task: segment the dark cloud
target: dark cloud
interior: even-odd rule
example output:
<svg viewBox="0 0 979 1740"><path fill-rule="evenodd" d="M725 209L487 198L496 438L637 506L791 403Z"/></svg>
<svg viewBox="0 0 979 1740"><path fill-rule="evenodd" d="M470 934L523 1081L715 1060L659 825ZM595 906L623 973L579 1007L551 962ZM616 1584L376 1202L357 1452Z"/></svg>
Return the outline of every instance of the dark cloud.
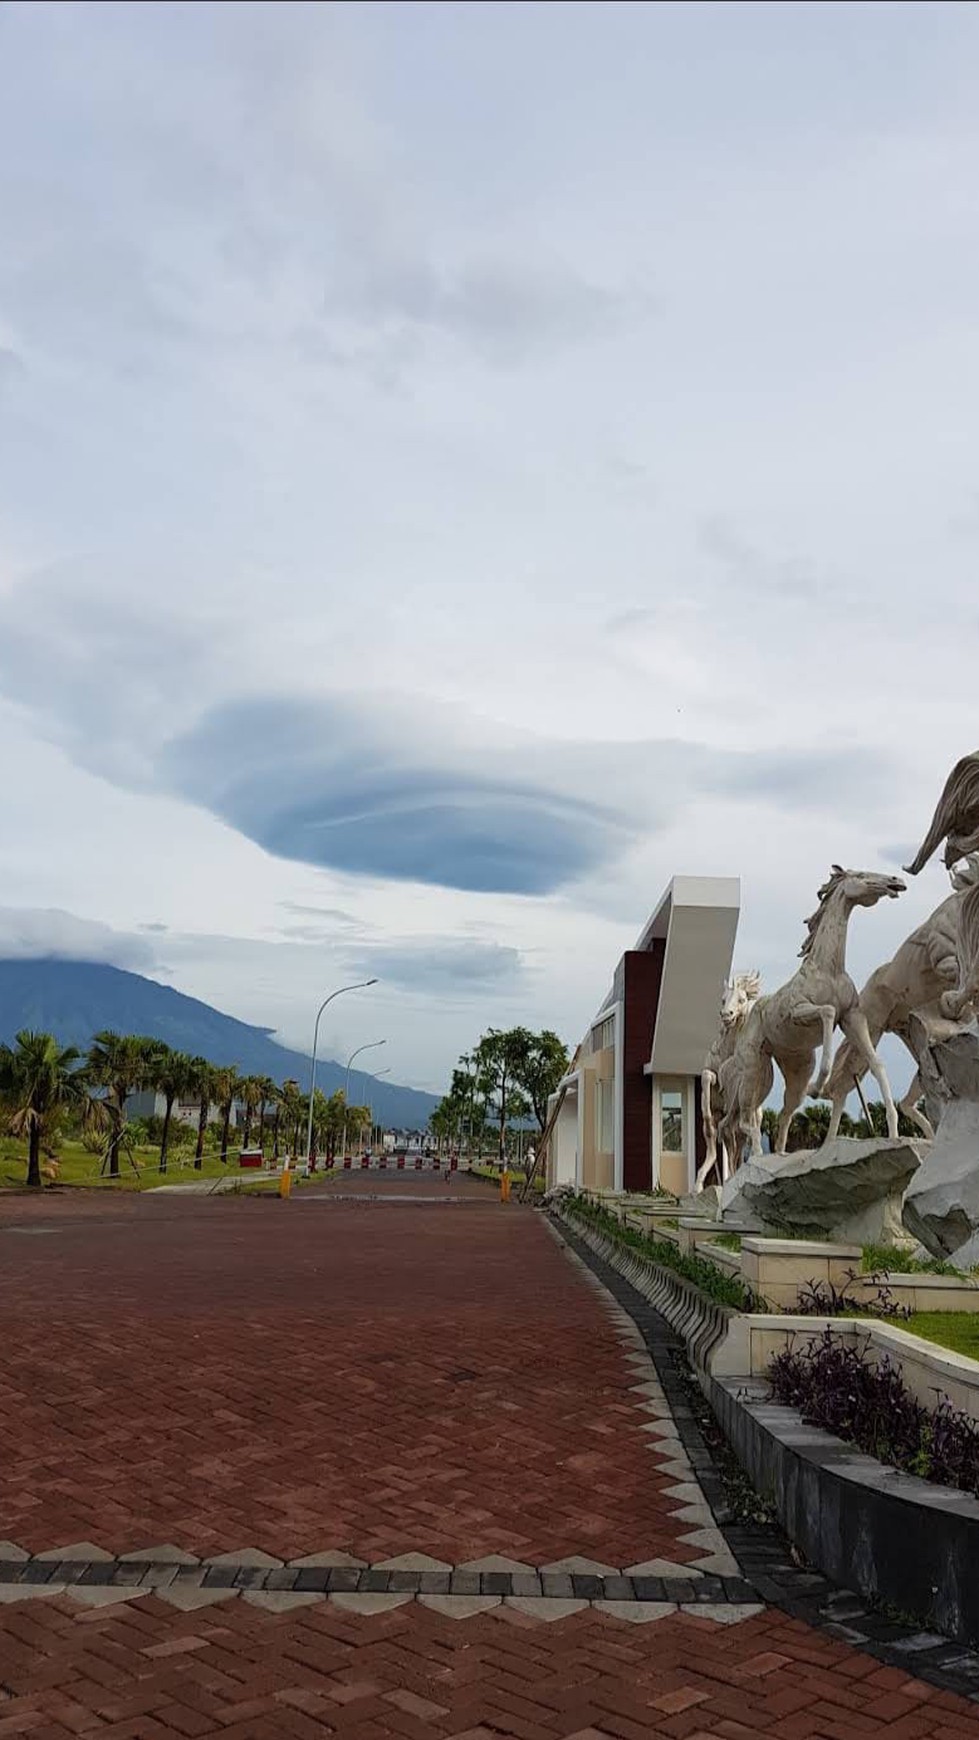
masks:
<svg viewBox="0 0 979 1740"><path fill-rule="evenodd" d="M348 696L314 703L267 699L257 704L229 704L212 710L196 728L164 749L158 772L163 783L207 809L275 855L348 873L477 891L540 896L592 873L637 842L671 824L685 804L701 796L771 800L783 808L836 807L855 793L886 787L885 766L861 749L757 752L725 751L683 741L576 745L529 738L519 745L472 739L472 722L415 704L409 709Z"/></svg>
<svg viewBox="0 0 979 1740"><path fill-rule="evenodd" d="M211 712L197 729L168 746L164 758L165 774L182 795L193 798L273 854L354 874L416 881L470 891L541 895L590 870L636 834L639 825L611 807L568 794L542 778L488 763L492 753L460 759L412 737L411 723L358 706L352 701L303 704L268 700L257 706L231 704Z"/></svg>
<svg viewBox="0 0 979 1740"><path fill-rule="evenodd" d="M469 940L448 943L439 938L425 937L380 944L358 957L360 967L376 976L386 984L395 984L423 993L472 991L482 989L497 989L518 979L522 971L522 957L519 950L489 941Z"/></svg>

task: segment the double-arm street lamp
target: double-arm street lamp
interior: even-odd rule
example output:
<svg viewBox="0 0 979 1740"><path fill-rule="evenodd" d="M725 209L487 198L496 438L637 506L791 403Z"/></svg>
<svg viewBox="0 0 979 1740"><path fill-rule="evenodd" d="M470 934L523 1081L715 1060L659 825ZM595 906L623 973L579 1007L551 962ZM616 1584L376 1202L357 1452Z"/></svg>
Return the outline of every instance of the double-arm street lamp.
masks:
<svg viewBox="0 0 979 1740"><path fill-rule="evenodd" d="M309 1109L306 1152L306 1170L308 1173L311 1161L314 1102L318 1033L321 1018L327 1006L338 996L357 989L372 986L378 982L376 978L370 979L340 988L329 995L320 1006L315 1019L312 1050L309 1097Z"/></svg>
<svg viewBox="0 0 979 1740"><path fill-rule="evenodd" d="M351 1067L355 1059L363 1052L386 1044L386 1039L381 1039L373 1042L368 1042L356 1048L349 1057L346 1068L346 1078L344 1094L344 1114L341 1153L341 1164L346 1160L347 1111L349 1100L349 1088Z"/></svg>

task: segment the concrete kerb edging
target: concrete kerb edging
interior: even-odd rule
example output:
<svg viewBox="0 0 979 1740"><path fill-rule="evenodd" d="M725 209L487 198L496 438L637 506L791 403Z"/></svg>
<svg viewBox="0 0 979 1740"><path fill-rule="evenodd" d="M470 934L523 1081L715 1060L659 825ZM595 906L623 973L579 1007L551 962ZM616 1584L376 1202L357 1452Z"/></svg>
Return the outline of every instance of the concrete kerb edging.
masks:
<svg viewBox="0 0 979 1740"><path fill-rule="evenodd" d="M818 1480L826 1506L812 1532L821 1541L836 1541L857 1507L852 1554L835 1559L813 1541L810 1564L799 1566L780 1528L765 1522L735 1523L720 1498L711 1500L722 1531L756 1597L894 1667L979 1703L979 1652L954 1634L956 1591L972 1586L958 1610L963 1614L979 1594L974 1568L979 1537L971 1531L971 1516L979 1501L891 1471L870 1457L860 1457L830 1435L805 1427L793 1410L776 1408L746 1390L744 1378L714 1376L692 1359L698 1384L757 1491L770 1498L787 1533L802 1526L801 1510L813 1520L813 1481ZM705 1491L723 1487L695 1421L685 1420L678 1378L671 1383L672 1349L686 1348L682 1331L666 1322L656 1331L658 1308L630 1277L634 1253L555 1210L551 1230L577 1252L639 1326L681 1427L681 1435ZM886 1593L875 1570L875 1536L887 1530L880 1542L881 1564L890 1564L899 1551L905 1564L908 1535L899 1506L912 1500L912 1487L923 1497L917 1514L925 1534L938 1513L961 1531L962 1517L970 1514L969 1537L950 1561L942 1635L881 1610L886 1605L902 1615L909 1612L907 1576L898 1583L899 1600ZM892 1508L885 1523L868 1515L876 1496ZM813 1473L798 1473L802 1450ZM840 1461L848 1463L845 1487L840 1478ZM661 1272L646 1260L642 1271ZM816 1564L839 1566L828 1574ZM860 1506L867 1526L860 1532ZM714 1308L701 1294L702 1307ZM930 1610L937 1623L934 1597Z"/></svg>

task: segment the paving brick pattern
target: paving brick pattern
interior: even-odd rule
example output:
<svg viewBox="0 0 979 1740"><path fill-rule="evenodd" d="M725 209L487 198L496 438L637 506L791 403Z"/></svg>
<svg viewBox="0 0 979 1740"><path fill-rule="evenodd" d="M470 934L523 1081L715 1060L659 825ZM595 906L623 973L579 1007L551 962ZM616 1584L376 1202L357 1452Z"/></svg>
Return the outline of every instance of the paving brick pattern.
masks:
<svg viewBox="0 0 979 1740"><path fill-rule="evenodd" d="M362 1619L320 1604L278 1617L258 1614L243 1603L178 1615L150 1596L137 1603L78 1615L63 1599L33 1603L0 1614L0 1734L54 1740L88 1734L110 1740L163 1740L219 1734L233 1740L342 1735L348 1740L445 1736L460 1740L548 1740L638 1740L655 1735L677 1740L823 1740L884 1736L891 1740L975 1740L979 1723L974 1707L859 1654L772 1610L729 1629L683 1615L647 1630L589 1613L544 1626L515 1613L474 1618L462 1626L416 1606Z"/></svg>
<svg viewBox="0 0 979 1740"><path fill-rule="evenodd" d="M83 1541L115 1554L169 1541L202 1558L249 1544L283 1559L341 1547L369 1562L418 1550L454 1563L498 1552L535 1564L582 1552L615 1565L681 1555L685 1530L636 1408L634 1370L609 1313L530 1211L494 1209L483 1185L461 1181L479 1200L417 1205L104 1200L58 1197L0 1200L3 1332L0 1348L0 1534L32 1552ZM746 1740L761 1733L777 1740L946 1740L979 1735L979 1708L775 1610L712 1606L710 1617L632 1602L631 1619L569 1601L567 1618L481 1591L464 1621L437 1610L440 1596L284 1594L292 1608L277 1614L243 1568L232 1599L218 1586L188 1612L151 1593L115 1601L92 1565L93 1596L6 1592L0 1608L0 1738L153 1740L222 1735L234 1740L324 1736L544 1740ZM372 1613L344 1609L344 1600L375 1605Z"/></svg>
<svg viewBox="0 0 979 1740"><path fill-rule="evenodd" d="M249 1199L102 1200L101 1216L73 1195L52 1196L0 1232L6 1317L0 1384L1 1534L33 1552L85 1539L116 1554L167 1541L202 1556L249 1545L285 1558L337 1547L370 1561L415 1549L456 1564L495 1551L538 1565L578 1551L617 1567L660 1557L691 1564L701 1552L678 1538L690 1529L673 1519L675 1475L658 1474L620 1342L533 1212L497 1208L486 1185L460 1179L472 1205L422 1207ZM392 1177L392 1192L436 1183Z"/></svg>

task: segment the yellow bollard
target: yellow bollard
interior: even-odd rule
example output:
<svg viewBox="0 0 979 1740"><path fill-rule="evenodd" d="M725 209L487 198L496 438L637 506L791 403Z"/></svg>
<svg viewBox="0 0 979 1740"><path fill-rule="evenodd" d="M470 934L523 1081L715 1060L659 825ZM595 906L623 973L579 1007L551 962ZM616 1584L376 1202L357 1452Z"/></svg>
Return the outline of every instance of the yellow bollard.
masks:
<svg viewBox="0 0 979 1740"><path fill-rule="evenodd" d="M509 1169L505 1166L500 1179L500 1199L501 1203L508 1203L510 1199L510 1178Z"/></svg>
<svg viewBox="0 0 979 1740"><path fill-rule="evenodd" d="M290 1195L292 1179L292 1175L291 1170L287 1162L283 1169L279 1182L279 1194L281 1199L288 1199Z"/></svg>

